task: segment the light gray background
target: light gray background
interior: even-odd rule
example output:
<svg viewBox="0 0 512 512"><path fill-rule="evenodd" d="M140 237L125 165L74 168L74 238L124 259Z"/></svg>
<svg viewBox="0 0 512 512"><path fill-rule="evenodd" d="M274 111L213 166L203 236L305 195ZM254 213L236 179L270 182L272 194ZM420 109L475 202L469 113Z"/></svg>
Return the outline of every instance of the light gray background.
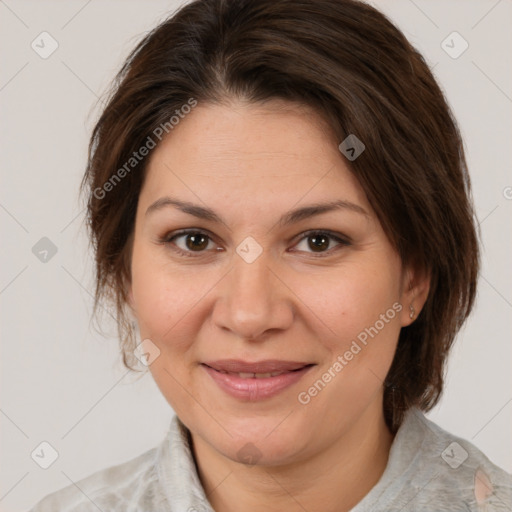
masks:
<svg viewBox="0 0 512 512"><path fill-rule="evenodd" d="M0 34L3 55L0 76L2 186L0 200L2 260L0 268L1 332L1 455L0 510L7 511L26 510L46 494L108 466L126 461L158 444L164 436L173 413L148 374L139 380L127 373L120 361L114 329L110 340L102 338L90 326L92 279L92 255L88 253L82 203L77 202L78 185L84 169L88 137L99 109L92 109L126 56L142 35L179 5L171 1L26 1L0 0ZM450 360L446 390L440 404L428 416L446 429L473 442L495 463L512 473L511 289L511 199L512 84L510 55L512 2L508 0L388 0L373 2L391 17L425 56L447 94L465 138L483 244L483 268L476 310L460 335ZM50 468L43 470L29 457L33 449L46 439L56 448L60 456ZM441 43L452 31L457 31L469 42L469 49L455 60L440 47ZM60 47L45 61L31 47L31 43L42 31L49 31ZM45 235L58 247L58 253L45 264L37 259L31 249Z"/></svg>

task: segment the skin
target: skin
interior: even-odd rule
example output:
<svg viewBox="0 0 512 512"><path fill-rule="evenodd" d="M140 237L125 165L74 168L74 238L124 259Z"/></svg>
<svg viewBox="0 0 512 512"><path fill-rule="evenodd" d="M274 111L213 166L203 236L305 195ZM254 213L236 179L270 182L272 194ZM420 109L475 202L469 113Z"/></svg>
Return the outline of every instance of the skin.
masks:
<svg viewBox="0 0 512 512"><path fill-rule="evenodd" d="M198 473L209 500L217 512L302 510L343 511L354 507L378 481L385 469L393 437L383 420L383 382L393 359L401 327L411 324L409 304L419 313L428 293L428 278L404 266L385 234L362 189L339 150L338 142L318 115L304 107L274 99L264 105L235 101L221 105L197 105L152 152L137 208L131 270L130 304L139 326L141 339L149 338L161 352L149 368L164 397L191 432ZM252 403L231 397L219 388L199 363L222 358L256 361L276 359L312 362L317 365L297 383L271 398ZM308 390L349 348L353 340L397 303L404 306L307 405L298 402L298 394ZM361 207L366 214L344 208L317 215L283 227L276 222L286 211L314 203L343 199ZM199 219L170 205L146 215L149 205L166 195L213 209L225 223ZM162 245L160 240L186 228L196 228L210 237L198 250L186 235ZM248 264L235 250L248 235L255 239L263 251L256 260ZM307 230L325 230L351 242L347 245L331 238L318 250L306 234ZM240 462L238 453L248 442L256 446L260 457L253 466ZM178 254L172 247L188 251L189 256Z"/></svg>

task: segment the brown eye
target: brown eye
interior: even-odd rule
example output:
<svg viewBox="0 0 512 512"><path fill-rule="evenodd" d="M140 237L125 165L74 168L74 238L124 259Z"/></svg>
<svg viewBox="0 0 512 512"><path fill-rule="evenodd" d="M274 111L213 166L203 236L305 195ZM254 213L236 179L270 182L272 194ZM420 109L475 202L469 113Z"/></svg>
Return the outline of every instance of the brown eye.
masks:
<svg viewBox="0 0 512 512"><path fill-rule="evenodd" d="M215 245L211 239L211 237L205 233L200 231L186 231L183 232L167 235L160 240L161 243L168 246L178 253L188 256L190 256L194 253L200 253L208 251L206 250L212 248L209 244Z"/></svg>
<svg viewBox="0 0 512 512"><path fill-rule="evenodd" d="M304 233L299 243L296 247L300 247L301 243L307 246L303 249L299 249L299 251L310 252L315 253L319 256L329 255L333 251L342 247L351 245L348 239L346 239L329 232L321 231L309 231L311 232ZM335 246L331 248L332 241L335 241Z"/></svg>
<svg viewBox="0 0 512 512"><path fill-rule="evenodd" d="M208 242L209 238L208 236L201 233L195 234L188 234L184 235L185 237L185 244L187 248L193 251L200 251L204 249L208 246Z"/></svg>
<svg viewBox="0 0 512 512"><path fill-rule="evenodd" d="M323 234L318 234L316 235L311 235L307 237L310 242L312 242L308 245L315 251L321 251L327 249L329 246L329 238L327 235Z"/></svg>

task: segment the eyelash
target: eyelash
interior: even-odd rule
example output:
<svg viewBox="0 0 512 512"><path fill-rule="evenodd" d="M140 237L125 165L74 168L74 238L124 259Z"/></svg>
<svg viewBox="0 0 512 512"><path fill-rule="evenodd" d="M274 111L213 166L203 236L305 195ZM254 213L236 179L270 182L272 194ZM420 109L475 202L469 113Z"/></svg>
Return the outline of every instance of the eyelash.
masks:
<svg viewBox="0 0 512 512"><path fill-rule="evenodd" d="M211 241L213 241L212 237L208 235L208 233L198 230L190 229L168 234L158 240L159 243L169 247L174 251L186 257L198 257L208 251L197 251L197 256L193 254L196 251L185 251L174 244L174 240L180 237L192 234L197 235L204 235ZM324 235L340 244L340 246L350 246L351 244L347 237L344 238L328 230L310 230L301 234L301 237L295 245L314 235ZM330 256L335 247L319 253L311 253L313 257L318 258Z"/></svg>

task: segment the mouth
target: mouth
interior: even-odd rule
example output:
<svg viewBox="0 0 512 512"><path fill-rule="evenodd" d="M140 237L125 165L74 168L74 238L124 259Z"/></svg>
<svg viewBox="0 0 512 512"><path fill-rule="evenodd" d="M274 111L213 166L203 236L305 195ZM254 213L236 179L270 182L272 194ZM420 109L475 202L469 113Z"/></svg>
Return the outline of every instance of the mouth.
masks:
<svg viewBox="0 0 512 512"><path fill-rule="evenodd" d="M222 390L233 397L247 401L255 401L272 397L299 381L315 364L306 362L275 360L268 360L257 362L249 362L231 359L205 362L201 365L218 386Z"/></svg>

